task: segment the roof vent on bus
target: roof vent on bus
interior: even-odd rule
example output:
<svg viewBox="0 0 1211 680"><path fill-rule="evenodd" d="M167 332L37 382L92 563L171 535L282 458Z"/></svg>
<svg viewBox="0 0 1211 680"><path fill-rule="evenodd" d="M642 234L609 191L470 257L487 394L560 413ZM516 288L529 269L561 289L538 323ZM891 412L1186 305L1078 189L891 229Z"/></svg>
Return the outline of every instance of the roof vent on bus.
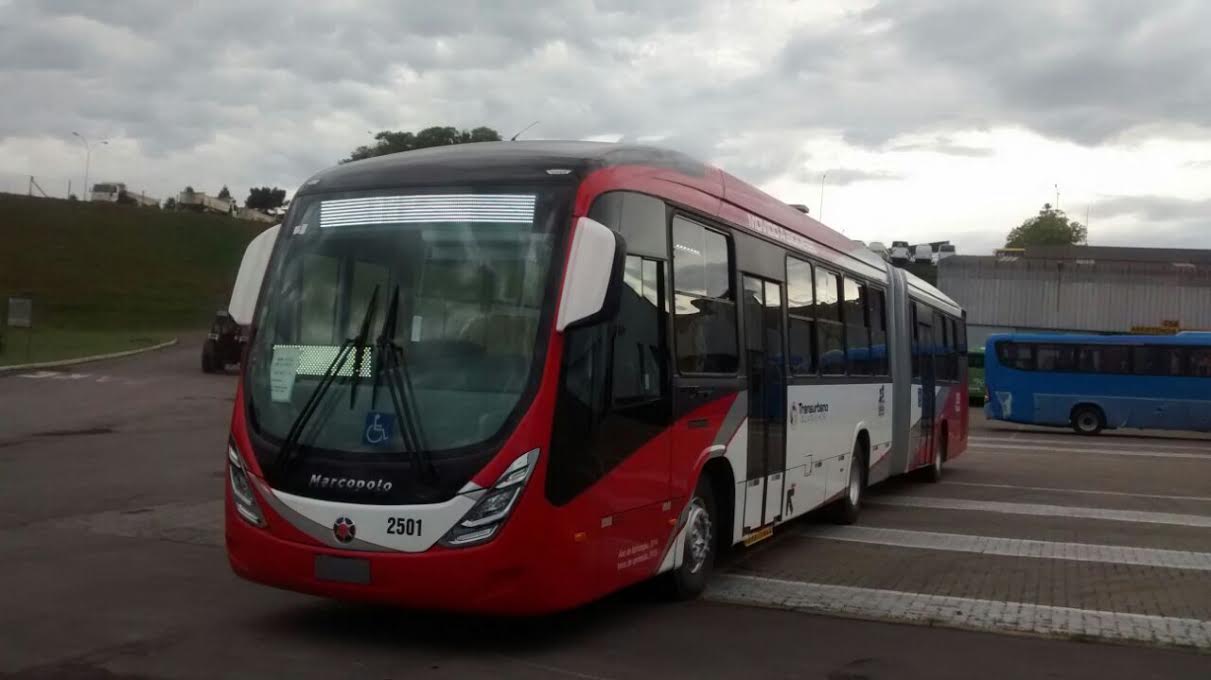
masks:
<svg viewBox="0 0 1211 680"><path fill-rule="evenodd" d="M809 214L809 209L806 205L802 204L790 204L790 208L791 207L805 214Z"/></svg>

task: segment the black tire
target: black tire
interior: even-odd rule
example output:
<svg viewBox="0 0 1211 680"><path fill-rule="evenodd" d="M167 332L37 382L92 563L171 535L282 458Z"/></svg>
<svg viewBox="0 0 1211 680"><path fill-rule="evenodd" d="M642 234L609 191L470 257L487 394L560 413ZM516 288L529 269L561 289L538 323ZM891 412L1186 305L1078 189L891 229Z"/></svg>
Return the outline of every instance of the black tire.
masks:
<svg viewBox="0 0 1211 680"><path fill-rule="evenodd" d="M208 340L204 345L202 352L201 362L203 372L208 373L213 373L218 371L214 343Z"/></svg>
<svg viewBox="0 0 1211 680"><path fill-rule="evenodd" d="M863 448L860 442L855 442L851 457L851 462L849 476L845 493L829 507L829 519L834 523L844 525L855 524L860 514L862 498L866 489L867 473Z"/></svg>
<svg viewBox="0 0 1211 680"><path fill-rule="evenodd" d="M948 434L947 430L943 428L939 437L935 438L933 456L931 460L931 464L923 470L923 476L925 480L930 483L937 483L942 480L943 472L943 466L946 458Z"/></svg>
<svg viewBox="0 0 1211 680"><path fill-rule="evenodd" d="M714 564L718 543L714 530L718 525L716 518L716 507L710 480L703 476L699 481L687 512L686 537L681 564L670 572L667 579L668 593L673 599L682 600L694 599L704 591Z"/></svg>
<svg viewBox="0 0 1211 680"><path fill-rule="evenodd" d="M1099 407L1092 405L1081 405L1074 408L1071 417L1071 425L1075 432L1082 435L1091 436L1099 434L1105 427L1105 415Z"/></svg>

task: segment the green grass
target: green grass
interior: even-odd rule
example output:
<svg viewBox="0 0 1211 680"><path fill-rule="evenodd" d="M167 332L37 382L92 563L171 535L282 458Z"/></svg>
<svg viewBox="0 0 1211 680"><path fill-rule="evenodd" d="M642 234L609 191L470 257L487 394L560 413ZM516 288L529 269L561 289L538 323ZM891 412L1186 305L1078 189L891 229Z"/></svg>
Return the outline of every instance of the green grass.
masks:
<svg viewBox="0 0 1211 680"><path fill-rule="evenodd" d="M167 341L180 335L170 331L75 330L50 328L46 329L36 329L28 338L24 329L7 329L3 334L4 343L0 350L0 368L7 366L113 353L153 346Z"/></svg>
<svg viewBox="0 0 1211 680"><path fill-rule="evenodd" d="M0 194L0 318L5 314L9 295L30 294L34 301L33 356L47 359L132 348L180 329L204 329L217 310L226 306L245 245L268 225L218 216ZM4 329L9 347L0 358L0 363L24 362L24 329Z"/></svg>

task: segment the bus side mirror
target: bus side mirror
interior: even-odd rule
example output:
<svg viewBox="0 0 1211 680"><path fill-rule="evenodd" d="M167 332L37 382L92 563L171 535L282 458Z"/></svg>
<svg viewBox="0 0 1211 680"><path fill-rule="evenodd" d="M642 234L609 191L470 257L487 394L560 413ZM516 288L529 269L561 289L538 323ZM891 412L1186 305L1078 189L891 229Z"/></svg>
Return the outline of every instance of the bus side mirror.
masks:
<svg viewBox="0 0 1211 680"><path fill-rule="evenodd" d="M231 317L238 325L247 326L252 322L255 308L270 255L281 225L274 225L254 238L246 248L236 279L228 308Z"/></svg>
<svg viewBox="0 0 1211 680"><path fill-rule="evenodd" d="M625 262L626 244L622 236L600 223L587 217L580 217L577 222L572 240L555 329L560 332L570 328L589 325L611 318L617 313L623 280Z"/></svg>

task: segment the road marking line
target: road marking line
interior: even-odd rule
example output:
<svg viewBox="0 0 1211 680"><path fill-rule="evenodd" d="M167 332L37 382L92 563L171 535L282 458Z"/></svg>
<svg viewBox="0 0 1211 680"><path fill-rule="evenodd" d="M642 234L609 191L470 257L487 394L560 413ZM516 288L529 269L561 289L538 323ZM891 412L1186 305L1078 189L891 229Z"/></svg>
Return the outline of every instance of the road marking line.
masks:
<svg viewBox="0 0 1211 680"><path fill-rule="evenodd" d="M1089 449L1067 448L1042 448L1032 445L999 444L995 445L978 444L971 446L972 450L994 453L1004 453L1010 451L1020 451L1032 454L1045 455L1063 455L1067 454L1100 455L1135 457L1145 457L1204 460L1211 461L1211 453L1202 454L1154 451L1130 451L1106 449Z"/></svg>
<svg viewBox="0 0 1211 680"><path fill-rule="evenodd" d="M1211 502L1211 497L1136 493L1082 489L1073 489L1054 487L1043 487L1002 484L967 482L946 481L945 486L968 486L986 488L996 488L1018 490L1056 492L1113 496L1173 500L1195 501L1202 502Z"/></svg>
<svg viewBox="0 0 1211 680"><path fill-rule="evenodd" d="M1065 448L1106 448L1132 451L1139 450L1157 450L1166 451L1173 450L1200 451L1211 454L1211 440L1204 441L1200 440L1151 440L1138 442L1117 438L1105 437L1094 439L1085 437L1067 436L1046 439L1042 438L996 437L969 436L968 442L978 444L995 445L1000 442L1010 441L1014 444L1035 444L1051 446L1061 445Z"/></svg>
<svg viewBox="0 0 1211 680"><path fill-rule="evenodd" d="M866 500L869 505L881 505L905 507L979 511L1018 515L1079 518L1206 528L1211 528L1211 516L1156 512L1042 504L1019 503L913 496L880 496Z"/></svg>
<svg viewBox="0 0 1211 680"><path fill-rule="evenodd" d="M911 548L989 555L1157 567L1211 572L1211 553L1106 545L1034 540L871 527L838 526L817 528L801 533L804 537Z"/></svg>
<svg viewBox="0 0 1211 680"><path fill-rule="evenodd" d="M1211 650L1211 621L1153 615L1090 610L1020 602L1001 601L812 583L734 574L723 574L714 577L706 595L707 599L733 604L766 606L819 613L957 627L989 631L1011 631L1056 636L1080 635L1108 639L1191 646Z"/></svg>

